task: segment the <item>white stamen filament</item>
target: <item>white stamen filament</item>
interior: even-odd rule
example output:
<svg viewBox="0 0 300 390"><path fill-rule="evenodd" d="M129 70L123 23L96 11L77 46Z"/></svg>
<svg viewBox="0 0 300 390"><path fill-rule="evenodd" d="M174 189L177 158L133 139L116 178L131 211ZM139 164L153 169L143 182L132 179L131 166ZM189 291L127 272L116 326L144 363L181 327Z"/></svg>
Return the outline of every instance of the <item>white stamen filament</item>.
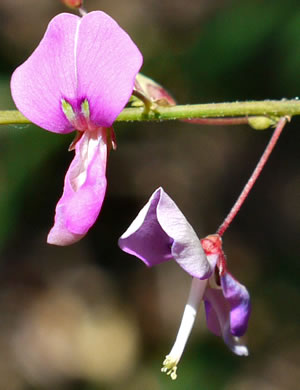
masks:
<svg viewBox="0 0 300 390"><path fill-rule="evenodd" d="M182 319L178 333L174 344L170 352L166 357L163 363L163 368L160 370L170 376L173 381L177 378L177 365L183 353L186 344L194 324L198 309L204 294L207 283L207 280L201 280L193 277L191 287L187 303L185 307Z"/></svg>

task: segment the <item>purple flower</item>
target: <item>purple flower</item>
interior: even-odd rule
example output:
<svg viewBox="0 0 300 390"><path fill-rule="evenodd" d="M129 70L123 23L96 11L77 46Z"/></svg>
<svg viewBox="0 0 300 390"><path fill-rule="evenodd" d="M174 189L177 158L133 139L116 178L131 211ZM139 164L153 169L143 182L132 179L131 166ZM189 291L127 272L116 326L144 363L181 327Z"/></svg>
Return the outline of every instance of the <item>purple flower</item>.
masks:
<svg viewBox="0 0 300 390"><path fill-rule="evenodd" d="M13 73L11 84L12 96L18 109L35 124L49 131L63 134L78 130L80 136L74 141L75 155L66 175L63 194L56 207L55 223L48 236L48 243L59 245L66 245L74 243L83 237L95 221L100 211L106 190L106 164L108 152L114 144L112 124L129 100L134 86L135 78L142 64L142 55L125 31L110 17L102 12L96 11L87 14L81 18L72 14L63 13L52 19L42 40L30 57Z"/></svg>
<svg viewBox="0 0 300 390"><path fill-rule="evenodd" d="M237 355L248 355L248 348L241 343L240 337L246 333L250 311L250 298L247 289L235 279L226 269L226 260L222 248L221 238L218 234L210 235L200 241L193 229L176 205L163 189L159 188L154 193L127 230L119 240L119 245L122 250L139 258L148 266L153 266L168 260L173 259L187 272L193 277L191 291L186 305L177 337L173 348L163 363L162 371L170 374L172 379L176 379L177 365L180 359L193 326L200 302L204 301L208 328L215 334L222 337L230 349Z"/></svg>

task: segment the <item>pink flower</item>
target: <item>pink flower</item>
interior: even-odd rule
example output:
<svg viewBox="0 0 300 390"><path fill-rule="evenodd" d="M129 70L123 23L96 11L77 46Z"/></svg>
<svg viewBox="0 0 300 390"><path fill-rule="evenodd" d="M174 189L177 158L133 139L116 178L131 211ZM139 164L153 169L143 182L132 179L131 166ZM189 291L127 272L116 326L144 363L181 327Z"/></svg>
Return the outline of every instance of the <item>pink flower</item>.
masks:
<svg viewBox="0 0 300 390"><path fill-rule="evenodd" d="M106 191L106 163L109 150L114 146L112 124L127 103L132 93L136 76L142 64L142 55L127 33L110 17L102 12L97 11L86 14L83 18L65 13L57 15L49 24L46 33L38 46L29 58L14 71L11 81L12 97L18 109L35 124L49 131L63 134L78 130L80 135L75 143L75 156L66 174L63 194L57 205L54 225L48 236L48 244L68 245L80 240L94 223L100 211Z"/></svg>

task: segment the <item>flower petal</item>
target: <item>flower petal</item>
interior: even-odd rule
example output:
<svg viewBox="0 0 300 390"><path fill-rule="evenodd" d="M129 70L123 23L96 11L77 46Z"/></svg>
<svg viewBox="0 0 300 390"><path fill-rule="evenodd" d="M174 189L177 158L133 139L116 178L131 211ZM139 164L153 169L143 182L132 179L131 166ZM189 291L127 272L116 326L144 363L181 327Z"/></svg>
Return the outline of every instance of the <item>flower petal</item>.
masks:
<svg viewBox="0 0 300 390"><path fill-rule="evenodd" d="M107 153L106 134L107 129L100 127L97 131L91 132L84 132L80 140L76 143L75 156L66 174L63 194L57 205L54 225L49 233L47 241L48 243L62 246L71 244L81 239L87 232L94 223L100 212L105 194L106 188L106 178L105 174L106 170Z"/></svg>
<svg viewBox="0 0 300 390"><path fill-rule="evenodd" d="M153 266L171 259L172 258L171 249L172 240L164 231L158 222L157 217L157 207L160 197L160 188L153 193L153 194L145 206L141 210L135 219L126 231L120 238L118 244L122 250L139 258L148 266Z"/></svg>
<svg viewBox="0 0 300 390"><path fill-rule="evenodd" d="M155 265L172 258L187 272L191 275L200 279L208 278L213 269L208 261L198 238L191 226L171 198L166 194L162 188L158 188L154 193L146 205L141 211L138 216L126 232L122 236L119 241L121 249L142 259L148 265Z"/></svg>
<svg viewBox="0 0 300 390"><path fill-rule="evenodd" d="M221 281L221 284L224 296L230 306L230 323L231 333L236 336L240 336L244 335L247 329L248 323L249 318L251 310L250 300L250 296L245 286L238 282L230 273L226 272L223 276L220 277Z"/></svg>
<svg viewBox="0 0 300 390"><path fill-rule="evenodd" d="M192 276L201 279L205 279L209 277L213 270L213 268L208 261L201 244L200 241L192 227L172 199L160 188L160 199L157 208L157 218L161 226L168 236L172 238L173 242L171 250L172 256L177 263L187 272Z"/></svg>
<svg viewBox="0 0 300 390"><path fill-rule="evenodd" d="M39 45L29 58L14 71L11 81L12 96L18 109L32 122L45 129L53 132L66 133L74 130L62 110L62 103L63 99L71 105L75 113L80 114L82 101L88 100L91 121L98 126L110 127L129 99L133 89L135 78L142 64L142 55L127 33L110 17L101 11L94 11L81 18L71 14L61 14L52 19L42 40Z"/></svg>
<svg viewBox="0 0 300 390"><path fill-rule="evenodd" d="M12 76L11 83L11 90L13 99L18 109L30 120L37 125L52 132L65 133L75 130L70 125L63 112L61 106L61 98L67 98L71 101L75 99L77 93L76 88L75 44L75 40L80 22L80 17L70 14L64 13L56 16L49 24L46 33L38 46L29 58L21 65L16 69Z"/></svg>
<svg viewBox="0 0 300 390"><path fill-rule="evenodd" d="M209 300L209 294L206 294L204 301L206 316L206 318L207 326L210 331L217 336L222 336L222 332L217 314L213 307L212 306Z"/></svg>
<svg viewBox="0 0 300 390"><path fill-rule="evenodd" d="M218 336L223 336L224 341L233 352L238 355L248 355L248 350L246 346L242 344L238 336L241 336L245 333L236 334L232 327L233 323L232 310L230 302L224 295L223 289L218 289L207 287L204 297L207 325L210 331Z"/></svg>
<svg viewBox="0 0 300 390"><path fill-rule="evenodd" d="M142 64L143 59L141 53L128 35L111 17L100 11L95 11L87 14L82 19L79 30L77 52L78 98L83 100L87 99L90 105L91 117L92 122L100 126L110 127L118 115L122 110L128 101L133 90L135 78Z"/></svg>

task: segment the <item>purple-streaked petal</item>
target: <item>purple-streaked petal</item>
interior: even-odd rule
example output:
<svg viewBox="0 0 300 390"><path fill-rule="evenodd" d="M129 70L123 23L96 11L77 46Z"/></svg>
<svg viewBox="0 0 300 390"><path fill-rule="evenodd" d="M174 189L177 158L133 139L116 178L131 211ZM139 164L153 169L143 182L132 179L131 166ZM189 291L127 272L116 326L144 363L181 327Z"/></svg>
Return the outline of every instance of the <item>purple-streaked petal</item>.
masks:
<svg viewBox="0 0 300 390"><path fill-rule="evenodd" d="M52 132L65 133L75 130L70 125L63 112L61 106L61 98L68 98L71 102L76 98L77 90L76 86L75 45L75 39L80 21L80 17L70 14L64 13L56 16L49 24L46 32L39 45L28 59L20 66L15 71L12 76L11 83L11 90L13 99L18 109L30 120L37 125Z"/></svg>
<svg viewBox="0 0 300 390"><path fill-rule="evenodd" d="M129 228L120 238L119 243L121 249L140 258L148 265L155 265L172 258L187 272L193 276L202 279L208 278L211 273L213 268L208 261L198 238L191 226L171 198L166 194L162 188L158 188L155 192Z"/></svg>
<svg viewBox="0 0 300 390"><path fill-rule="evenodd" d="M239 338L232 334L230 326L230 306L228 302L224 296L221 289L214 289L207 286L204 297L207 325L210 331L219 336L222 336L227 346L236 354L242 356L248 356L248 350L246 346L242 344Z"/></svg>
<svg viewBox="0 0 300 390"><path fill-rule="evenodd" d="M132 93L136 76L142 64L143 59L141 53L128 35L111 17L100 11L95 11L89 13L82 18L79 31L77 52L78 52L77 64L78 84L78 97L83 99L86 98L89 102L92 122L101 126L110 127L118 115L127 103Z"/></svg>
<svg viewBox="0 0 300 390"><path fill-rule="evenodd" d="M96 131L92 132L84 132L80 140L76 143L75 156L66 174L63 194L57 205L54 225L49 233L47 241L48 243L62 246L71 244L81 239L87 232L94 223L98 216L101 209L106 189L106 167L107 155L106 132L106 128L100 128Z"/></svg>
<svg viewBox="0 0 300 390"><path fill-rule="evenodd" d="M235 336L239 337L245 334L246 330L247 330L248 322L251 310L250 300L250 296L245 286L238 282L230 273L226 272L223 276L220 277L221 283L222 288L224 296L230 306L230 323L231 333Z"/></svg>
<svg viewBox="0 0 300 390"><path fill-rule="evenodd" d="M88 100L91 122L98 126L110 127L129 99L133 89L135 78L142 64L142 56L138 49L127 34L114 20L104 13L99 11L94 11L81 18L71 14L61 14L57 16L49 23L48 28L40 44L28 59L16 69L12 77L11 84L12 97L17 107L26 117L39 126L53 132L66 133L74 130L62 111L62 98L69 103L77 115L81 113L81 105L84 100Z"/></svg>
<svg viewBox="0 0 300 390"><path fill-rule="evenodd" d="M122 250L139 258L148 266L153 266L171 259L172 258L171 251L171 246L173 241L164 231L158 222L157 217L157 207L160 197L160 188L153 193L153 194L145 206L141 210L135 219L126 231L120 238L118 243Z"/></svg>

